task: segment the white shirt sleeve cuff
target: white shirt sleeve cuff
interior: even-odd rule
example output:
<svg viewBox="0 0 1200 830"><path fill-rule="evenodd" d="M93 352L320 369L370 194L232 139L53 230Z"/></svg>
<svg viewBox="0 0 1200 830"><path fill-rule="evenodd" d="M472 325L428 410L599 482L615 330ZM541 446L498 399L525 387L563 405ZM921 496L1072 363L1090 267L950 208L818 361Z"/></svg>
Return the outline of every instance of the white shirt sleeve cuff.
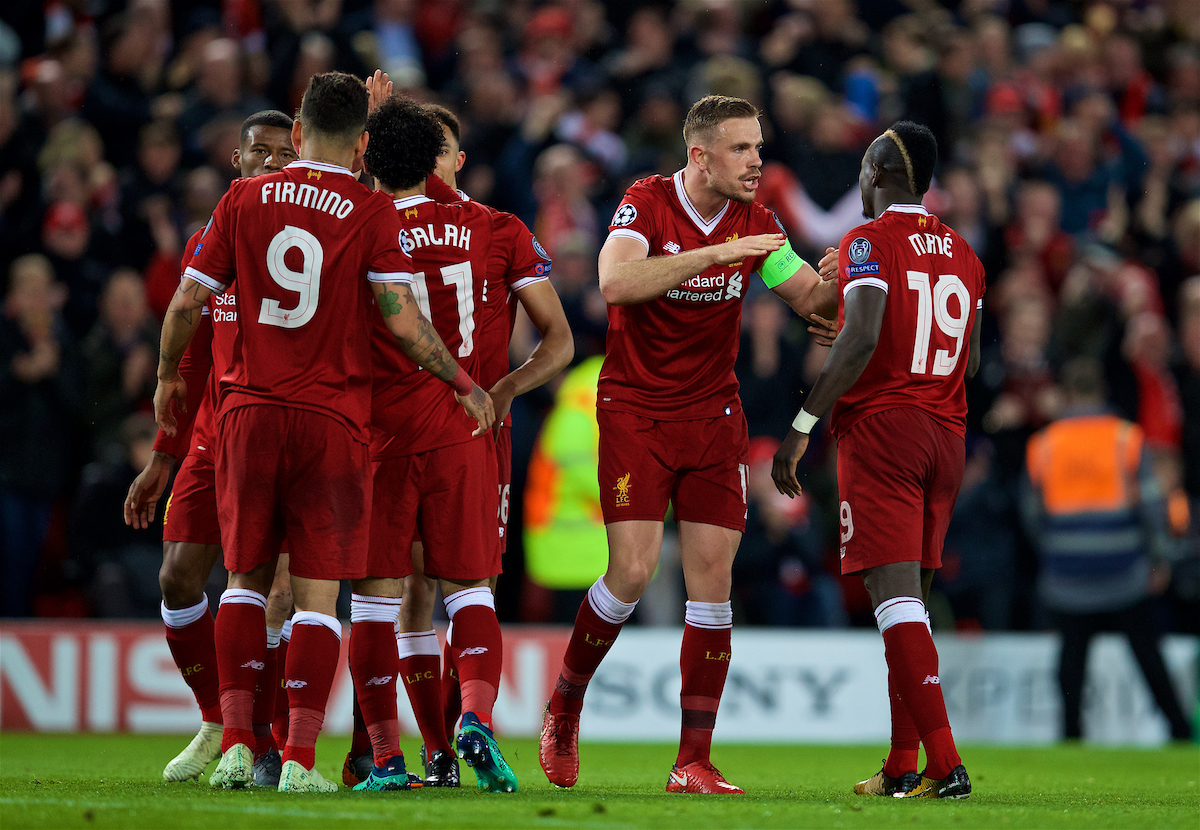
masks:
<svg viewBox="0 0 1200 830"><path fill-rule="evenodd" d="M843 297L853 288L861 286L870 286L878 288L887 293L888 291L888 284L885 280L874 277L862 277L848 282L843 291Z"/></svg>
<svg viewBox="0 0 1200 830"><path fill-rule="evenodd" d="M648 239L641 233L635 230L624 228L619 228L610 232L608 238L610 239L615 237L628 238L640 241L646 248L649 253L650 247Z"/></svg>
<svg viewBox="0 0 1200 830"><path fill-rule="evenodd" d="M184 277L189 278L218 294L224 294L228 286L189 265L184 272Z"/></svg>
<svg viewBox="0 0 1200 830"><path fill-rule="evenodd" d="M377 272L369 271L367 274L367 279L372 282L381 283L393 283L412 284L414 280L412 272Z"/></svg>

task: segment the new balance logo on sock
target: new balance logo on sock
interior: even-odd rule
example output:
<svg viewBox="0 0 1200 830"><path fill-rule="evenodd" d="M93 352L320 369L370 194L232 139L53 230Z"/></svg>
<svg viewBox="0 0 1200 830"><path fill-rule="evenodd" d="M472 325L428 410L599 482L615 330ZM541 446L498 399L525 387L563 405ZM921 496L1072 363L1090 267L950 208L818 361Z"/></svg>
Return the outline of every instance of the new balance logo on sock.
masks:
<svg viewBox="0 0 1200 830"><path fill-rule="evenodd" d="M307 681L299 680L288 680L283 684L284 688L293 689L300 689L308 686Z"/></svg>
<svg viewBox="0 0 1200 830"><path fill-rule="evenodd" d="M265 663L260 661L252 660L241 665L241 668L250 668L257 671L262 671L265 667Z"/></svg>
<svg viewBox="0 0 1200 830"><path fill-rule="evenodd" d="M488 652L488 648L484 647L471 647L460 652L460 657L475 655L481 655Z"/></svg>
<svg viewBox="0 0 1200 830"><path fill-rule="evenodd" d="M373 677L364 684L366 686L382 686L386 685L392 681L393 676L384 676L380 677Z"/></svg>
<svg viewBox="0 0 1200 830"><path fill-rule="evenodd" d="M923 685L933 684L936 685L940 685L940 680L939 676L933 676L927 675L923 682Z"/></svg>

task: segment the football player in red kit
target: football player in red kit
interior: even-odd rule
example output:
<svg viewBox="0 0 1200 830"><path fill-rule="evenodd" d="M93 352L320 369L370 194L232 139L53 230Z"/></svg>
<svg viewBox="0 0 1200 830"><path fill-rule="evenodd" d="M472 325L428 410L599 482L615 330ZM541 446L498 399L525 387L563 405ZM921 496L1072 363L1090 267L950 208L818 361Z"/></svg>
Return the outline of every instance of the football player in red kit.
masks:
<svg viewBox="0 0 1200 830"><path fill-rule="evenodd" d="M748 437L734 372L743 297L754 272L801 316L834 315L837 289L792 251L774 213L753 201L760 177L762 136L756 107L742 99L710 95L693 105L683 125L689 163L672 177L652 176L630 187L615 214L599 258L600 289L609 304L607 349L598 387L600 495L609 544L609 565L583 601L543 723L539 759L550 781L563 788L574 785L578 776L578 730L585 689L649 582L657 566L668 501L678 521L688 599L682 648L682 726L679 752L667 783L667 792L740 793L710 762L711 737L730 660L732 563L745 525L747 505Z"/></svg>
<svg viewBox="0 0 1200 830"><path fill-rule="evenodd" d="M198 323L200 309L212 293L223 293L236 280L240 330L230 368L220 383L216 469L218 504L231 587L223 595L215 626L224 730L221 762L210 778L210 785L238 789L251 779L251 704L266 648L264 629L265 595L283 535L288 538L295 613L286 675L291 715L279 790L293 792L337 790L314 769L315 745L339 657L341 628L334 614L340 579L365 578L370 512L369 428L371 409L371 345L372 299L403 351L440 380L453 385L459 401L482 430L490 427L494 418L490 399L457 364L413 299L411 261L400 247L400 224L391 200L360 185L352 172L366 149L367 90L361 80L338 72L310 78L292 136L301 159L278 174L235 182L218 205L202 247L192 261L164 321L155 405L158 422L168 434L177 431L170 401L186 399L186 385L177 372L180 358Z"/></svg>
<svg viewBox="0 0 1200 830"><path fill-rule="evenodd" d="M936 142L928 127L901 121L877 138L864 154L859 180L867 223L845 234L838 252L841 330L819 377L774 459L773 477L780 492L793 497L801 490L794 472L816 421L833 407L831 428L838 441L842 573L862 573L885 644L892 721L892 747L881 771L853 787L856 793L898 797L967 798L972 786L955 747L940 686L937 651L931 637L925 603L964 473L966 401L965 380L974 376L980 361L979 313L985 288L983 267L968 244L920 204L930 184L937 158ZM918 744L925 746L927 767L918 775Z"/></svg>
<svg viewBox="0 0 1200 830"><path fill-rule="evenodd" d="M573 337L559 298L549 279L551 261L526 226L514 215L492 210L499 232L497 244L492 244L485 274L485 287L477 338L479 381L492 397L498 414L494 429L499 479L497 521L501 552L506 551L512 463L510 403L515 397L546 383L570 363L574 350ZM454 626L448 628L444 653L439 664L437 635L432 627L435 581L425 576L418 560L422 548L418 542L413 554L417 572L405 579L400 620L401 675L425 743L425 786L459 786L458 764L449 746L461 711L460 688L452 641ZM449 201L450 193L432 186L442 183L453 189L465 157L459 146L459 121L452 112L435 104L425 108L440 122L445 139L427 195L437 201ZM542 338L526 363L510 372L508 349L519 303ZM470 201L467 195L458 190L459 200ZM496 577L489 584L494 594Z"/></svg>
<svg viewBox="0 0 1200 830"><path fill-rule="evenodd" d="M204 586L221 553L215 486L215 410L218 380L227 370L238 328L233 293L212 297L203 309L200 327L179 366L190 396L175 437L158 430L153 456L131 485L124 507L125 523L142 528L150 524L176 458L183 458L164 512L163 563L158 576L163 596L161 611L173 659L195 696L202 713L201 731L163 770L164 781L180 781L196 778L220 753L221 719L213 625ZM256 754L255 784L278 784L279 758L272 748L268 725L274 714L278 682L276 654L284 621L292 609L285 554L281 556L269 602L267 616L268 658L261 689L255 699ZM243 122L232 164L244 179L278 171L298 158L291 140L292 119L280 111L270 110L253 114ZM181 274L201 245L205 229L199 229L185 245Z"/></svg>
<svg viewBox="0 0 1200 830"><path fill-rule="evenodd" d="M361 624L377 627L370 674L391 682L374 684L355 673L356 693L375 756L375 768L356 789L404 789L407 777L401 764L387 761L398 753L395 676L401 673L391 627L399 609L400 579L413 573L412 544L419 531L425 573L440 580L447 612L457 631L455 644L465 712L456 750L475 770L481 790L515 793L518 781L500 752L491 729L491 712L499 687L503 646L488 580L500 572L500 548L495 522L497 506L495 441L491 431L480 431L461 411L446 388L409 360L378 325L374 342L376 381L372 406L371 445L374 475L368 579L356 582L351 611L356 634ZM412 257L416 299L468 373L478 376L480 324L488 297L487 269L492 250L509 245L507 225L498 214L474 202L438 203L425 196L427 177L444 142L440 123L417 102L392 96L372 111L367 123L372 139L364 160L379 189L391 195L402 225L401 244ZM441 734L440 717L433 738Z"/></svg>

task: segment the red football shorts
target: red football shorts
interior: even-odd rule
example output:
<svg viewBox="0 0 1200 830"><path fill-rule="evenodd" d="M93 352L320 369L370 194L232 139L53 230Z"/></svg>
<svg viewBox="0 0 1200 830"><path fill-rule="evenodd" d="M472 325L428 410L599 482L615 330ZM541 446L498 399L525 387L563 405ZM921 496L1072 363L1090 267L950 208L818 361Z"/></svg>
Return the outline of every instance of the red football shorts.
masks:
<svg viewBox="0 0 1200 830"><path fill-rule="evenodd" d="M940 568L944 540L962 481L965 461L965 440L916 408L900 407L873 414L854 425L838 442L837 472L840 498L841 544L841 568L843 575L894 562L920 560L922 568Z"/></svg>
<svg viewBox="0 0 1200 830"><path fill-rule="evenodd" d="M178 470L164 512L163 541L209 545L221 545L221 537L216 498L215 467L212 458L192 452L185 457Z"/></svg>
<svg viewBox="0 0 1200 830"><path fill-rule="evenodd" d="M489 433L469 441L413 455L375 461L367 575L378 578L399 578L412 574L411 546L418 533L424 548L424 569L426 576L459 581L485 580L501 572L499 539L496 527L498 474L495 445Z"/></svg>
<svg viewBox="0 0 1200 830"><path fill-rule="evenodd" d="M357 579L365 576L370 510L369 447L355 440L343 424L324 414L278 405L263 404L237 407L220 418L216 466L217 502L222 527L226 530L224 550L226 569L244 574L277 555L286 536L290 553L290 574L309 579Z"/></svg>
<svg viewBox="0 0 1200 830"><path fill-rule="evenodd" d="M508 532L508 524L510 505L510 496L512 476L512 448L511 427L502 427L497 434L495 443L498 472L498 494L499 500L497 513L500 547L502 555L507 550Z"/></svg>
<svg viewBox="0 0 1200 830"><path fill-rule="evenodd" d="M744 532L746 523L749 443L746 421L741 411L715 418L686 421L660 421L625 412L598 410L600 499L605 524L630 520L663 521L669 503L673 504L676 520L716 525Z"/></svg>

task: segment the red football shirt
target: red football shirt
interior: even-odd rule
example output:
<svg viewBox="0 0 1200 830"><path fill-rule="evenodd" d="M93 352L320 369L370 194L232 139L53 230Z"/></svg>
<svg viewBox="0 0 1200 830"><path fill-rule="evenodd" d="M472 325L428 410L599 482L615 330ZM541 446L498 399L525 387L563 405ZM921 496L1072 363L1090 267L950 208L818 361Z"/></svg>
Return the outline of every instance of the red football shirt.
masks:
<svg viewBox="0 0 1200 830"><path fill-rule="evenodd" d="M551 260L526 225L514 215L492 210L495 232L495 241L491 248L486 274L480 342L480 385L487 391L510 371L508 350L516 319L516 293L533 284L547 280L551 271ZM511 413L505 423L511 425Z"/></svg>
<svg viewBox="0 0 1200 830"><path fill-rule="evenodd" d="M597 405L601 409L624 411L659 420L679 421L716 417L741 409L734 367L739 341L741 304L750 275L759 269L765 256L725 266L715 265L651 301L630 305L609 305L606 355L599 379ZM609 235L636 239L648 247L648 256L666 256L751 235L783 232L774 214L760 204L729 201L708 223L696 211L684 189L682 170L670 178L655 175L631 185L611 222Z"/></svg>
<svg viewBox="0 0 1200 830"><path fill-rule="evenodd" d="M479 380L483 342L481 338L489 260L500 243L493 211L474 202L443 204L418 195L395 201L393 213L399 217L403 247L411 255L414 269L413 292L424 316L429 318L451 354L472 378ZM478 424L465 413L448 384L417 366L397 345L380 318L373 326L373 349L375 365L371 431L372 459L379 459L410 455L469 441Z"/></svg>
<svg viewBox="0 0 1200 830"><path fill-rule="evenodd" d="M368 282L412 282L412 262L400 246L400 224L390 198L359 183L347 169L326 163L301 160L278 173L235 181L218 206L203 240L185 274L221 294L236 281L238 288L233 306L239 326L228 371L220 378L219 416L237 406L266 403L316 411L342 421L357 439L367 443L371 408L371 332L374 318L379 317Z"/></svg>
<svg viewBox="0 0 1200 830"><path fill-rule="evenodd" d="M836 402L831 421L833 433L840 436L868 415L903 405L920 409L961 436L966 434L965 376L975 312L981 306L985 287L983 266L969 244L921 205L893 205L875 220L846 233L839 249L839 323L844 325L844 299L847 292L858 286L874 286L888 293L878 344L870 361L855 385Z"/></svg>
<svg viewBox="0 0 1200 830"><path fill-rule="evenodd" d="M510 371L508 350L516 320L516 292L530 285L550 279L551 259L524 223L512 214L500 212L486 205L480 205L494 214L496 243L491 246L483 292L483 314L477 339L480 344L480 367L477 382L487 391ZM470 202L470 198L464 192L452 190L435 175L429 175L426 196L443 203ZM511 412L505 419L505 426L511 426Z"/></svg>

